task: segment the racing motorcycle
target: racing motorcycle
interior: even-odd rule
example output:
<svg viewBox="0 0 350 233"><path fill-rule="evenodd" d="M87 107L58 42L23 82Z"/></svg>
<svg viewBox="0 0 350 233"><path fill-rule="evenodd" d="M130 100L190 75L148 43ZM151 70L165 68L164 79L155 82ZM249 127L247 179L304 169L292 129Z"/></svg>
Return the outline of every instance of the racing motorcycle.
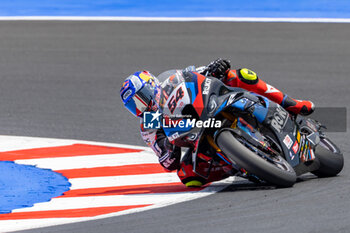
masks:
<svg viewBox="0 0 350 233"><path fill-rule="evenodd" d="M198 161L203 159L209 162L220 161L232 166L238 172L234 174L256 182L264 182L281 187L290 187L296 182L297 176L310 172L319 177L336 176L343 169L343 155L337 146L325 135L323 126L318 121L301 116L290 115L286 110L276 103L260 95L242 89L227 86L218 79L187 70L170 70L160 74L158 78L161 84L161 92L158 98L160 109L163 115L163 129L170 142L177 146L190 148L192 154L193 172L205 178L209 176L198 169Z"/></svg>

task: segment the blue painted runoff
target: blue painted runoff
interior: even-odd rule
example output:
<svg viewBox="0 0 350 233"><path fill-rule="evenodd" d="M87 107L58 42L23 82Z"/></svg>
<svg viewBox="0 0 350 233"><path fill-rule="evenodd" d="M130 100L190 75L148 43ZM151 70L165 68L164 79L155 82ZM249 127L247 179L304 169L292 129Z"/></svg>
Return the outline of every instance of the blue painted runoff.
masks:
<svg viewBox="0 0 350 233"><path fill-rule="evenodd" d="M13 210L18 208L31 207L36 203L48 201L54 197L60 196L66 191L68 191L71 185L68 181L68 179L60 174L48 169L42 169L29 165L22 165L7 161L0 161L0 214L9 213Z"/></svg>
<svg viewBox="0 0 350 233"><path fill-rule="evenodd" d="M0 3L0 16L118 16L161 17L282 17L305 18L350 18L350 0L246 0L144 0L2 0Z"/></svg>

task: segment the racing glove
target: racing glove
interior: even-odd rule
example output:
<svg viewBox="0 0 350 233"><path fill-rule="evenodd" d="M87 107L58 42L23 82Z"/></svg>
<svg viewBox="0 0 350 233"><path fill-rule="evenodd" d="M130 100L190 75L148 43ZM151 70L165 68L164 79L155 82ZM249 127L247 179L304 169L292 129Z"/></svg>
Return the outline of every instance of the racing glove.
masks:
<svg viewBox="0 0 350 233"><path fill-rule="evenodd" d="M219 79L221 79L225 78L231 67L230 62L229 60L224 60L226 59L219 58L209 64L206 69L209 74L210 75Z"/></svg>
<svg viewBox="0 0 350 233"><path fill-rule="evenodd" d="M180 165L181 153L181 148L174 145L170 143L163 132L163 130L158 130L157 133L157 143L159 147L161 150L161 154L159 158L159 162L166 170L171 171L178 169Z"/></svg>

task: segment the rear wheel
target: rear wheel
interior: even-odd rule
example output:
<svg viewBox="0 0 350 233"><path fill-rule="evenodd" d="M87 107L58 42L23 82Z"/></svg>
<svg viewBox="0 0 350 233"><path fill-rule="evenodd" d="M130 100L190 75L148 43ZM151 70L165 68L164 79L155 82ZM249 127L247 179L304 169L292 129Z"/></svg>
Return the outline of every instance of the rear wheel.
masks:
<svg viewBox="0 0 350 233"><path fill-rule="evenodd" d="M342 154L338 147L329 139L324 137L325 138L321 138L321 140L319 144L316 148L315 150L316 158L320 163L320 167L318 170L311 172L314 174L319 177L328 177L335 176L342 170L344 163L343 155Z"/></svg>
<svg viewBox="0 0 350 233"><path fill-rule="evenodd" d="M228 130L223 130L225 131L220 132L216 139L216 142L219 147L228 158L238 166L245 169L249 173L256 175L260 179L266 181L271 184L283 187L289 187L293 186L296 181L296 174L292 167L285 159L280 156L272 156L267 154L250 144L243 145L241 142L236 139L232 132Z"/></svg>

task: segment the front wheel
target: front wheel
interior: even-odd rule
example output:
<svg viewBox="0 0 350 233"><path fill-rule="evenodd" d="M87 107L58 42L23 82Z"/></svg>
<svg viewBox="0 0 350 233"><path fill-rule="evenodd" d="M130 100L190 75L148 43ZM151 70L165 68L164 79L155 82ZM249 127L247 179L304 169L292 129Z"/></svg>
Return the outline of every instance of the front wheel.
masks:
<svg viewBox="0 0 350 233"><path fill-rule="evenodd" d="M296 174L290 164L280 156L272 156L274 157L269 159L261 157L258 154L259 152L257 148L253 148L251 145L247 145L251 148L249 149L235 138L235 136L228 130L223 130L216 138L216 142L218 146L229 159L240 167L245 169L249 173L256 175L260 179L264 180L271 184L283 187L289 187L293 186L296 181Z"/></svg>

